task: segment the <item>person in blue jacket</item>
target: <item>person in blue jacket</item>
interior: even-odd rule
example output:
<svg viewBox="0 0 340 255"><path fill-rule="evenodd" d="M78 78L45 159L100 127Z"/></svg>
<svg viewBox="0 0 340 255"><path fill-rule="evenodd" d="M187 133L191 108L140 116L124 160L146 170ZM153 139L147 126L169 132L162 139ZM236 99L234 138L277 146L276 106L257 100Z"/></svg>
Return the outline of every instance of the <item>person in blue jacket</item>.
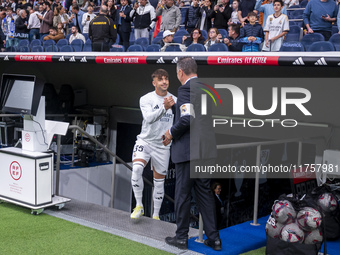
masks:
<svg viewBox="0 0 340 255"><path fill-rule="evenodd" d="M258 23L256 23L257 18L257 14L254 12L250 12L247 17L249 23L246 23L244 27L241 29L240 38L241 36L240 42L244 43L242 50L244 52L250 52L250 51L254 52L258 52L259 50L259 45L263 42L264 36L263 30L261 25Z"/></svg>

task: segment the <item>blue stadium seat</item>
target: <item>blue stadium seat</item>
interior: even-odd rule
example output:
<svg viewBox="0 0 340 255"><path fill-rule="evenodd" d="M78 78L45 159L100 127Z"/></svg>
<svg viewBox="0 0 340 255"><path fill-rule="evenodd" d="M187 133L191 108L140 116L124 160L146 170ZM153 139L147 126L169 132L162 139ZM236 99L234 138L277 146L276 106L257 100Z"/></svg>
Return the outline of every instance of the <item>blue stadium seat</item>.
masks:
<svg viewBox="0 0 340 255"><path fill-rule="evenodd" d="M81 52L83 50L83 46L84 44L83 40L80 39L76 39L72 41L70 45L74 50L76 52Z"/></svg>
<svg viewBox="0 0 340 255"><path fill-rule="evenodd" d="M124 52L125 51L123 46L119 46L121 47L112 47L110 48L110 52Z"/></svg>
<svg viewBox="0 0 340 255"><path fill-rule="evenodd" d="M43 42L43 47L46 48L48 46L52 45L56 45L55 41L50 39L51 40L47 40Z"/></svg>
<svg viewBox="0 0 340 255"><path fill-rule="evenodd" d="M30 50L28 46L19 46L21 47L17 47L19 53L20 52L30 52Z"/></svg>
<svg viewBox="0 0 340 255"><path fill-rule="evenodd" d="M153 45L149 45L146 49L145 51L148 52L159 52L159 51L161 47L159 44L151 44Z"/></svg>
<svg viewBox="0 0 340 255"><path fill-rule="evenodd" d="M337 34L333 34L329 40L329 42L333 43L334 47L335 47L336 51L340 51L340 34L336 33Z"/></svg>
<svg viewBox="0 0 340 255"><path fill-rule="evenodd" d="M155 36L157 37L161 37L162 38L164 31L159 31L157 35Z"/></svg>
<svg viewBox="0 0 340 255"><path fill-rule="evenodd" d="M145 38L141 37L143 38L139 38L135 41L134 45L140 45L143 47L144 51L149 44L149 39L147 38Z"/></svg>
<svg viewBox="0 0 340 255"><path fill-rule="evenodd" d="M162 36L163 32L160 36L159 34L152 40L151 44L157 44L164 38Z"/></svg>
<svg viewBox="0 0 340 255"><path fill-rule="evenodd" d="M179 46L177 45L171 45L167 47L166 47L165 51L168 52L173 52L173 51L177 52L181 52L181 50Z"/></svg>
<svg viewBox="0 0 340 255"><path fill-rule="evenodd" d="M336 25L334 26L333 24L332 29L332 35L338 33L339 31L337 26Z"/></svg>
<svg viewBox="0 0 340 255"><path fill-rule="evenodd" d="M134 45L135 40L134 29L132 29L132 32L131 30L129 41L130 45Z"/></svg>
<svg viewBox="0 0 340 255"><path fill-rule="evenodd" d="M69 44L67 39L61 39L57 42L56 46L57 44L58 48L60 48L65 45L68 45Z"/></svg>
<svg viewBox="0 0 340 255"><path fill-rule="evenodd" d="M65 38L66 39L69 41L69 39L72 34L70 33L71 34L67 34Z"/></svg>
<svg viewBox="0 0 340 255"><path fill-rule="evenodd" d="M192 52L193 51L198 51L203 52L201 51L206 51L205 47L201 44L192 44L190 45L189 45L186 51Z"/></svg>
<svg viewBox="0 0 340 255"><path fill-rule="evenodd" d="M309 1L308 0L304 0L302 1L301 1L299 5L300 5L301 8L305 8L307 5Z"/></svg>
<svg viewBox="0 0 340 255"><path fill-rule="evenodd" d="M42 46L42 41L41 43L40 39L35 39L31 41L30 46L31 48L35 46Z"/></svg>
<svg viewBox="0 0 340 255"><path fill-rule="evenodd" d="M227 30L223 29L218 29L219 32L223 37L227 37L228 35L228 34Z"/></svg>
<svg viewBox="0 0 340 255"><path fill-rule="evenodd" d="M140 45L131 45L127 50L127 52L143 52L143 47Z"/></svg>
<svg viewBox="0 0 340 255"><path fill-rule="evenodd" d="M300 34L294 33L287 33L284 39L285 42L295 41L299 41L300 39Z"/></svg>
<svg viewBox="0 0 340 255"><path fill-rule="evenodd" d="M58 52L59 50L57 46L55 45L47 45L49 46L44 46L45 52Z"/></svg>
<svg viewBox="0 0 340 255"><path fill-rule="evenodd" d="M223 43L216 43L214 44L208 48L208 51L229 51L227 45Z"/></svg>
<svg viewBox="0 0 340 255"><path fill-rule="evenodd" d="M303 18L303 14L304 10L295 10L291 12L291 18L294 19L301 19Z"/></svg>
<svg viewBox="0 0 340 255"><path fill-rule="evenodd" d="M43 43L44 42L43 38L49 34L44 34L46 35L42 35L40 38L41 42Z"/></svg>
<svg viewBox="0 0 340 255"><path fill-rule="evenodd" d="M84 45L83 48L83 52L92 52L92 44L90 39L88 39Z"/></svg>
<svg viewBox="0 0 340 255"><path fill-rule="evenodd" d="M208 32L205 30L201 30L202 36L203 36L206 41L208 37Z"/></svg>
<svg viewBox="0 0 340 255"><path fill-rule="evenodd" d="M31 52L44 52L44 48L40 45L35 46L31 47Z"/></svg>
<svg viewBox="0 0 340 255"><path fill-rule="evenodd" d="M85 41L89 39L88 33L84 33L83 36L85 37ZM117 35L118 37L118 34Z"/></svg>
<svg viewBox="0 0 340 255"><path fill-rule="evenodd" d="M72 46L68 45L64 45L66 46L62 46L60 49L60 52L73 52L74 51Z"/></svg>
<svg viewBox="0 0 340 255"><path fill-rule="evenodd" d="M6 52L16 52L17 50L15 46L11 46L6 48Z"/></svg>
<svg viewBox="0 0 340 255"><path fill-rule="evenodd" d="M174 36L173 38L173 42L176 43L182 43L183 36Z"/></svg>
<svg viewBox="0 0 340 255"><path fill-rule="evenodd" d="M304 46L306 51L309 51L309 48L312 43L319 41L325 41L324 36L322 34L318 33L314 33L310 34L306 34L301 40L301 42Z"/></svg>
<svg viewBox="0 0 340 255"><path fill-rule="evenodd" d="M114 44L118 45L120 41L120 37L118 33L117 34L116 40Z"/></svg>
<svg viewBox="0 0 340 255"><path fill-rule="evenodd" d="M23 39L21 40L20 40L17 46L17 47L26 46L24 47L29 47L30 44L28 39Z"/></svg>
<svg viewBox="0 0 340 255"><path fill-rule="evenodd" d="M331 42L327 41L322 41L318 42L315 42L311 44L308 51L311 51L316 52L314 51L320 52L331 51L335 51L335 47L334 46Z"/></svg>
<svg viewBox="0 0 340 255"><path fill-rule="evenodd" d="M303 44L298 41L292 41L288 42L283 42L282 47L281 45L280 51L289 52L298 52L305 51Z"/></svg>
<svg viewBox="0 0 340 255"><path fill-rule="evenodd" d="M185 35L189 35L189 33L185 30L178 30L174 35L174 37L178 36L182 36L181 37Z"/></svg>

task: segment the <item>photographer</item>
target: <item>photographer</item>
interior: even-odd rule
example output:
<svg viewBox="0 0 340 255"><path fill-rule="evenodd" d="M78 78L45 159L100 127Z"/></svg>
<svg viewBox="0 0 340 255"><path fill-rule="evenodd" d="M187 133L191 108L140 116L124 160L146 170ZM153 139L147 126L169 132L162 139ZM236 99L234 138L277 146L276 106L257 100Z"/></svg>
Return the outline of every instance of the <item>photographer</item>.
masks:
<svg viewBox="0 0 340 255"><path fill-rule="evenodd" d="M181 23L181 12L179 8L174 4L174 0L162 0L162 1L158 3L156 14L156 16L161 16L161 22L160 31L170 30L172 31L176 31L178 30Z"/></svg>
<svg viewBox="0 0 340 255"><path fill-rule="evenodd" d="M232 9L229 5L229 0L222 0L222 4L220 5L216 5L214 6L214 10L211 15L210 18L214 18L214 27L218 29L223 29L227 30L228 29L227 24L229 20L231 17Z"/></svg>
<svg viewBox="0 0 340 255"><path fill-rule="evenodd" d="M83 30L83 34L88 34L90 21L96 17L96 14L93 13L93 3L90 3L87 8L87 10L88 12L83 15L82 20Z"/></svg>

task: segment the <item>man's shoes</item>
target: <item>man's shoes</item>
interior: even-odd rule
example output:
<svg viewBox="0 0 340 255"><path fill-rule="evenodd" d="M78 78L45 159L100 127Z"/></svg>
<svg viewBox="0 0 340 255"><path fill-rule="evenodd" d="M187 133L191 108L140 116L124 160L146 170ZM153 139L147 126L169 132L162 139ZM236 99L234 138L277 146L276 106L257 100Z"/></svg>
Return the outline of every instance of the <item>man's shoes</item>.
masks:
<svg viewBox="0 0 340 255"><path fill-rule="evenodd" d="M216 241L209 241L207 238L204 242L205 245L210 247L214 250L219 251L221 250L221 240L219 239L214 240Z"/></svg>
<svg viewBox="0 0 340 255"><path fill-rule="evenodd" d="M153 219L158 220L160 220L159 216L153 216Z"/></svg>
<svg viewBox="0 0 340 255"><path fill-rule="evenodd" d="M176 238L176 236L174 237L167 237L165 238L165 242L170 245L174 246L180 249L188 249L188 239L180 239Z"/></svg>
<svg viewBox="0 0 340 255"><path fill-rule="evenodd" d="M144 210L142 206L137 205L134 209L130 217L132 218L130 219L139 219L143 214L144 216Z"/></svg>

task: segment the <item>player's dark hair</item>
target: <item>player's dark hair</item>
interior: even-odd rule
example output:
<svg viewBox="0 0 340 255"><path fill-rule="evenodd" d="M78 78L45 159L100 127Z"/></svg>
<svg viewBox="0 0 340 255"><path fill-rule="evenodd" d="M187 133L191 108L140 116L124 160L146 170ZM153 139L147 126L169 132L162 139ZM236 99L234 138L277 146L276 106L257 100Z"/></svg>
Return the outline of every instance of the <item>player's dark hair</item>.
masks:
<svg viewBox="0 0 340 255"><path fill-rule="evenodd" d="M151 78L152 76L152 80L157 77L158 78L160 79L164 76L168 78L169 78L169 75L167 71L163 69L157 69L156 71L152 73Z"/></svg>
<svg viewBox="0 0 340 255"><path fill-rule="evenodd" d="M181 57L178 61L177 63L177 67L178 71L179 69L183 71L184 73L184 74L188 75L193 74L197 74L197 65L195 60L191 57Z"/></svg>
<svg viewBox="0 0 340 255"><path fill-rule="evenodd" d="M283 4L282 0L274 0L273 3L274 4L276 2L280 3L281 6L283 6Z"/></svg>

